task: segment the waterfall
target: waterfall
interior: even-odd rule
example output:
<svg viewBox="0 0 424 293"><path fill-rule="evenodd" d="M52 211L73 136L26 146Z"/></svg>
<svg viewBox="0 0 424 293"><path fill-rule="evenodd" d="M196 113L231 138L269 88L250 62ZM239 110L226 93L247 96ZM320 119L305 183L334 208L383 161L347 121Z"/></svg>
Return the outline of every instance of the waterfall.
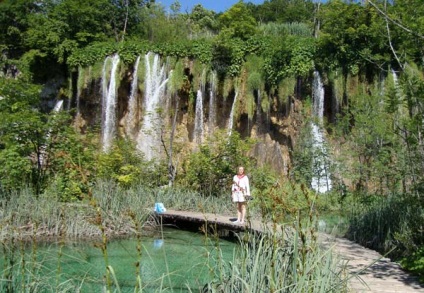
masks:
<svg viewBox="0 0 424 293"><path fill-rule="evenodd" d="M328 191L332 188L332 184L329 171L328 170L328 157L327 152L324 145L325 141L324 135L322 130L319 126L312 122L312 131L313 143L312 147L314 151L313 164L313 175L311 185L314 190L320 193L324 193Z"/></svg>
<svg viewBox="0 0 424 293"><path fill-rule="evenodd" d="M393 79L394 89L395 89L396 97L399 100L396 102L400 103L403 98L402 95L402 91L399 84L398 76L395 70L392 69L391 71Z"/></svg>
<svg viewBox="0 0 424 293"><path fill-rule="evenodd" d="M126 120L126 133L132 137L133 132L137 114L137 103L138 81L138 70L140 58L140 56L137 57L134 67L133 75L133 79L131 83L131 89L128 104L128 112Z"/></svg>
<svg viewBox="0 0 424 293"><path fill-rule="evenodd" d="M233 124L234 114L236 106L237 97L238 95L238 91L236 91L233 103L230 114L228 126L228 135L231 136L233 128Z"/></svg>
<svg viewBox="0 0 424 293"><path fill-rule="evenodd" d="M317 118L318 118L319 123L321 123L323 119L324 107L324 88L319 73L315 70L313 74L314 75L313 84L313 115Z"/></svg>
<svg viewBox="0 0 424 293"><path fill-rule="evenodd" d="M51 136L51 129L49 129L45 137L45 142L47 142L40 146L39 153L39 164L40 166L44 166L46 162L47 156L47 143L49 140ZM55 105L52 111L53 115L63 110L63 100L58 100Z"/></svg>
<svg viewBox="0 0 424 293"><path fill-rule="evenodd" d="M107 96L108 90L107 70L107 67L109 62L111 58L108 55L105 60L103 64L102 71L101 87L102 101L102 108L105 104L105 97ZM102 109L102 114L103 116L104 112ZM104 120L104 117L102 117L102 120Z"/></svg>
<svg viewBox="0 0 424 293"><path fill-rule="evenodd" d="M393 80L393 86L395 93L394 98L395 99L391 101L393 107L394 105L396 110L394 120L395 127L399 127L399 124L402 118L402 117L406 117L409 115L413 115L412 113L413 109L408 109L408 107L404 102L404 94L401 86L399 83L398 75L395 70L392 69L391 72Z"/></svg>
<svg viewBox="0 0 424 293"><path fill-rule="evenodd" d="M80 91L77 91L76 100L76 110L77 110L76 114L77 116L80 115Z"/></svg>
<svg viewBox="0 0 424 293"><path fill-rule="evenodd" d="M145 55L145 65L146 69L145 78L144 106L143 123L138 135L137 142L137 149L144 153L146 159L151 160L156 156L160 143L160 128L158 124L160 121L160 117L158 111L157 111L164 93L166 84L168 80L166 76L164 66L160 66L160 60L159 55L150 52ZM150 57L154 54L153 58Z"/></svg>
<svg viewBox="0 0 424 293"><path fill-rule="evenodd" d="M103 151L105 152L109 151L116 131L116 114L117 96L116 81L116 77L118 66L120 60L119 55L115 54L112 59L112 67L110 72L110 76L109 85L107 85L106 77L107 77L106 69L107 67L106 63L110 57L106 57L105 64L104 63L102 76L103 76L102 82L103 102L102 108L103 112L102 117L104 117L102 128L102 141Z"/></svg>
<svg viewBox="0 0 424 293"><path fill-rule="evenodd" d="M79 66L78 71L77 89L76 94L76 107L77 113L75 114L79 115L80 113L80 102L81 90L83 87L83 80L85 72L84 71L81 66Z"/></svg>
<svg viewBox="0 0 424 293"><path fill-rule="evenodd" d="M206 84L206 80L207 74L206 69L203 69L200 81L200 87L197 92L196 100L195 117L195 121L193 137L193 141L194 141L198 144L202 143L204 129L203 120L204 122L203 105L203 93L205 92Z"/></svg>
<svg viewBox="0 0 424 293"><path fill-rule="evenodd" d="M313 173L311 187L316 191L320 193L324 193L328 191L332 188L332 184L329 171L328 156L325 144L325 139L322 127L324 110L324 88L319 74L316 70L314 73L313 88L313 116L316 117L317 123L312 122L312 134L313 164L312 169Z"/></svg>
<svg viewBox="0 0 424 293"><path fill-rule="evenodd" d="M55 112L60 112L63 108L63 100L58 100L60 101L57 101L52 111Z"/></svg>
<svg viewBox="0 0 424 293"><path fill-rule="evenodd" d="M393 81L395 85L396 88L398 85L398 77L395 70L393 69L391 69L391 70Z"/></svg>
<svg viewBox="0 0 424 293"><path fill-rule="evenodd" d="M199 89L197 92L196 104L195 113L194 137L194 139L198 145L202 143L203 129L203 99L202 90Z"/></svg>
<svg viewBox="0 0 424 293"><path fill-rule="evenodd" d="M209 107L209 122L208 120L209 135L211 135L215 126L216 120L216 111L215 102L216 82L216 73L212 71L211 75L210 86L209 96L210 94Z"/></svg>

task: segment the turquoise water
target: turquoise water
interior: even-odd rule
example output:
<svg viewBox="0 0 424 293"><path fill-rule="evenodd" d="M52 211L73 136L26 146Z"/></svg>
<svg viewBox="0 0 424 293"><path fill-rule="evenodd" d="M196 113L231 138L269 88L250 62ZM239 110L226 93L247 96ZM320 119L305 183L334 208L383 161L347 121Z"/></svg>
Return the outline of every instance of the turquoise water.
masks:
<svg viewBox="0 0 424 293"><path fill-rule="evenodd" d="M49 284L40 284L40 291L49 292L48 286L55 289L62 288L57 292L76 292L77 288L82 292L103 292L105 287L106 261L113 269L117 281L112 280L111 292L134 292L137 282L137 275L140 275L143 292L191 292L198 292L207 282L212 280L214 272L211 268L216 268L218 263L223 260L227 262L232 259L237 244L230 241L219 239L208 238L201 234L167 228L163 232L163 236L149 237L143 237L139 240L135 239L125 239L110 241L107 246L107 258L96 243L68 243L61 246L54 244L36 246L37 264L42 264L36 272ZM27 249L26 269L30 270L30 260L33 249ZM141 256L137 248L141 245Z"/></svg>

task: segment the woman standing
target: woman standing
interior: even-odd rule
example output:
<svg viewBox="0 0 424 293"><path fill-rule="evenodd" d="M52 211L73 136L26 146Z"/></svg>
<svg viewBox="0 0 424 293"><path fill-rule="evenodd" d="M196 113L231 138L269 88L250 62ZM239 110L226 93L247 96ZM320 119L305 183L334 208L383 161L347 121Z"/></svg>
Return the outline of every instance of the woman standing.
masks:
<svg viewBox="0 0 424 293"><path fill-rule="evenodd" d="M250 190L249 181L248 177L244 174L244 167L240 166L237 173L233 178L232 191L232 200L236 203L237 207L237 221L234 222L237 224L245 224L246 208L246 198L250 196Z"/></svg>

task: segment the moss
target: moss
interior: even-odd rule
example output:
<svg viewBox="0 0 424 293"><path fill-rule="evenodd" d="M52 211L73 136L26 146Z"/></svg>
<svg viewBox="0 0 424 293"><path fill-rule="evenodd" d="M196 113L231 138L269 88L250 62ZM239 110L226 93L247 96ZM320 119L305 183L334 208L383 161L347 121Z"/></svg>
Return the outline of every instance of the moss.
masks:
<svg viewBox="0 0 424 293"><path fill-rule="evenodd" d="M78 73L77 88L77 92L80 94L84 88L86 88L85 76L87 71L89 72L89 71L85 69L80 66L78 69Z"/></svg>
<svg viewBox="0 0 424 293"><path fill-rule="evenodd" d="M253 92L248 92L246 95L247 105L247 109L248 117L250 120L252 119L255 112L255 107L256 109L255 101L254 97Z"/></svg>
<svg viewBox="0 0 424 293"><path fill-rule="evenodd" d="M336 69L328 74L328 78L330 85L331 83L333 96L334 97L340 106L343 102L343 97L345 92L346 86L346 84L345 79L342 73L341 69Z"/></svg>
<svg viewBox="0 0 424 293"><path fill-rule="evenodd" d="M231 92L234 88L234 81L232 77L228 76L226 76L225 80L224 78L223 89L223 94L225 100L228 96L229 96Z"/></svg>
<svg viewBox="0 0 424 293"><path fill-rule="evenodd" d="M296 83L296 78L294 77L290 77L283 79L280 83L278 87L278 95L281 103L285 103L287 101L287 97L294 94L295 87Z"/></svg>
<svg viewBox="0 0 424 293"><path fill-rule="evenodd" d="M169 93L172 95L174 94L183 86L185 78L184 71L184 66L181 60L179 60L176 62L169 79L168 86Z"/></svg>
<svg viewBox="0 0 424 293"><path fill-rule="evenodd" d="M258 90L262 88L263 88L263 81L262 77L260 73L256 71L252 72L248 75L248 77L247 82L249 90L253 91L254 90Z"/></svg>

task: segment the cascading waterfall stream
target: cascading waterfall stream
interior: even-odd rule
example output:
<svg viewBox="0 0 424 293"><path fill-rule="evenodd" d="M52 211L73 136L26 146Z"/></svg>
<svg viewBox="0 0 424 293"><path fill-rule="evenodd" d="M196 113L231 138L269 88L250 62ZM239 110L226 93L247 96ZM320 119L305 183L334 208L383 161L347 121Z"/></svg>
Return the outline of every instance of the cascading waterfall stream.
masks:
<svg viewBox="0 0 424 293"><path fill-rule="evenodd" d="M109 62L111 58L108 55L105 60L103 64L102 71L101 85L102 103L102 107L104 107L105 103L105 97L107 96L108 90L107 70L107 67ZM105 110L102 110L102 115L104 115ZM104 120L104 117L102 117L102 120Z"/></svg>
<svg viewBox="0 0 424 293"><path fill-rule="evenodd" d="M196 102L195 115L194 136L194 140L197 144L201 144L202 143L203 131L203 98L202 91L200 88L197 92Z"/></svg>
<svg viewBox="0 0 424 293"><path fill-rule="evenodd" d="M399 127L399 124L402 119L402 117L406 117L410 114L408 114L408 110L404 103L404 94L400 84L399 83L398 75L395 70L392 69L391 72L393 80L393 85L395 93L396 102L395 102L397 106L396 109L394 120L394 124L396 128ZM424 119L423 117L423 121L424 123Z"/></svg>
<svg viewBox="0 0 424 293"><path fill-rule="evenodd" d="M209 104L209 119L208 124L209 134L210 136L213 132L216 121L216 109L215 102L216 82L216 73L212 71L210 81L210 89L209 93L210 97Z"/></svg>
<svg viewBox="0 0 424 293"><path fill-rule="evenodd" d="M145 55L145 65L146 69L145 78L145 99L143 119L143 123L138 135L137 142L137 149L144 153L146 159L151 160L156 157L160 144L160 118L157 107L158 108L165 91L165 87L168 80L166 76L164 66L160 66L160 60L159 55L150 52Z"/></svg>
<svg viewBox="0 0 424 293"><path fill-rule="evenodd" d="M128 104L128 112L126 120L126 131L127 135L133 136L134 129L134 125L136 120L137 108L137 103L138 81L138 69L140 60L140 56L137 57L134 67L133 75L133 79L131 83L131 89Z"/></svg>
<svg viewBox="0 0 424 293"><path fill-rule="evenodd" d="M53 112L58 113L56 112L60 112L63 108L63 100L58 100L53 109Z"/></svg>
<svg viewBox="0 0 424 293"><path fill-rule="evenodd" d="M103 151L107 153L110 149L116 132L116 112L117 98L116 77L118 66L120 60L119 55L115 54L112 59L112 68L111 66L109 85L107 86L106 76L107 78L106 70L107 66L105 65L110 57L106 58L103 68L102 90L103 92L103 113L102 117L104 117L102 128L102 141Z"/></svg>
<svg viewBox="0 0 424 293"><path fill-rule="evenodd" d="M400 104L403 98L402 95L402 91L399 84L398 76L395 70L391 70L393 81L396 97L398 100L399 104Z"/></svg>
<svg viewBox="0 0 424 293"><path fill-rule="evenodd" d="M47 158L47 145L45 144L41 146L39 152L39 162L40 166L44 166L46 162ZM58 100L55 105L52 111L53 115L63 110L63 100ZM51 130L50 128L46 135L45 140L47 142L49 141L51 134Z"/></svg>
<svg viewBox="0 0 424 293"><path fill-rule="evenodd" d="M228 126L228 135L231 136L233 128L233 122L234 116L236 105L238 93L238 91L236 91L233 103L230 114Z"/></svg>
<svg viewBox="0 0 424 293"><path fill-rule="evenodd" d="M204 127L203 122L204 122L203 103L203 93L205 92L206 82L206 71L207 70L203 69L200 82L200 87L197 92L196 100L195 117L195 121L193 137L193 141L195 141L199 146L202 142L203 138Z"/></svg>
<svg viewBox="0 0 424 293"><path fill-rule="evenodd" d="M397 104L398 102L399 104L402 99L401 91L400 90L398 78L397 74L395 70L391 69L392 78L393 80L393 84L395 92L395 96L397 100ZM399 120L395 119L395 123L397 123L397 121Z"/></svg>
<svg viewBox="0 0 424 293"><path fill-rule="evenodd" d="M313 143L312 141L313 153L313 165L312 169L313 173L311 184L311 187L316 191L320 193L324 193L332 189L332 184L329 171L328 156L325 144L324 134L322 128L324 109L324 88L319 74L316 70L314 73L313 90L313 114L317 121L318 125L314 122L312 122L312 135Z"/></svg>
<svg viewBox="0 0 424 293"><path fill-rule="evenodd" d="M322 123L323 119L324 109L324 88L319 74L316 70L314 73L313 86L313 115L317 118L319 123Z"/></svg>
<svg viewBox="0 0 424 293"><path fill-rule="evenodd" d="M83 76L85 73L81 66L80 66L78 70L78 78L77 85L76 102L76 107L77 113L75 114L79 115L80 113L80 102L81 90L83 87Z"/></svg>

